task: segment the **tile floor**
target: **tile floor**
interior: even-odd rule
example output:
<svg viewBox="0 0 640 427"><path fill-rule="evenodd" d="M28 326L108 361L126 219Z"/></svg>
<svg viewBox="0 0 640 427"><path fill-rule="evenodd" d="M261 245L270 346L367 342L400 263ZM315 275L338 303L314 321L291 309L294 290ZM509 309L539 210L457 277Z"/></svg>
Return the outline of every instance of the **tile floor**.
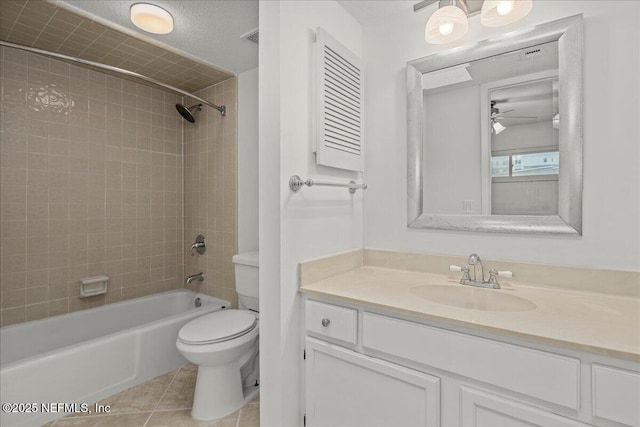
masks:
<svg viewBox="0 0 640 427"><path fill-rule="evenodd" d="M259 396L239 410L221 419L209 421L198 421L191 418L190 414L193 398L197 369L195 365L188 364L178 369L121 392L100 402L101 404L110 406L110 413L106 415L99 414L89 415L71 415L44 425L49 427L168 427L259 427Z"/></svg>

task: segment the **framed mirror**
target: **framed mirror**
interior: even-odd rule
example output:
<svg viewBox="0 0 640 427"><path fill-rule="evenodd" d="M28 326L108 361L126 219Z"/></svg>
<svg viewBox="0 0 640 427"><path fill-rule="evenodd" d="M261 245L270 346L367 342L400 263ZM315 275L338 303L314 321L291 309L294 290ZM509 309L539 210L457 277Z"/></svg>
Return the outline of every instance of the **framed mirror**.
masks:
<svg viewBox="0 0 640 427"><path fill-rule="evenodd" d="M513 233L533 233L581 235L582 225L582 15L577 15L537 26L492 40L487 40L411 61L407 64L408 114L408 227L417 228Z"/></svg>

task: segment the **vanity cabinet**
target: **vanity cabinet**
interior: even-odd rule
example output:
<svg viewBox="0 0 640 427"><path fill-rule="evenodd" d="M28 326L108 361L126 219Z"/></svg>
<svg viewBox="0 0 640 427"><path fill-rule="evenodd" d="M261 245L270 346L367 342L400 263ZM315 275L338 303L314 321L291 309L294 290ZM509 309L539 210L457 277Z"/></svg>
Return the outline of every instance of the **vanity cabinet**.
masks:
<svg viewBox="0 0 640 427"><path fill-rule="evenodd" d="M528 427L532 426L557 427L586 427L587 424L553 414L553 413L520 403L492 394L461 386L460 395L460 414L461 426L486 427Z"/></svg>
<svg viewBox="0 0 640 427"><path fill-rule="evenodd" d="M417 427L439 427L439 379L433 376L370 357L324 342L306 338L306 379L307 383L306 406L306 425L312 427L353 427L357 426L380 427L396 426Z"/></svg>
<svg viewBox="0 0 640 427"><path fill-rule="evenodd" d="M612 421L626 425L640 426L640 373L597 364L593 364L592 369L592 373L593 415L601 419Z"/></svg>
<svg viewBox="0 0 640 427"><path fill-rule="evenodd" d="M306 297L305 303L306 339L305 382L307 427L361 426L456 426L493 427L530 426L571 427L595 425L605 427L640 426L640 376L635 363L494 334L475 332L440 322L436 325L413 317L315 297Z"/></svg>

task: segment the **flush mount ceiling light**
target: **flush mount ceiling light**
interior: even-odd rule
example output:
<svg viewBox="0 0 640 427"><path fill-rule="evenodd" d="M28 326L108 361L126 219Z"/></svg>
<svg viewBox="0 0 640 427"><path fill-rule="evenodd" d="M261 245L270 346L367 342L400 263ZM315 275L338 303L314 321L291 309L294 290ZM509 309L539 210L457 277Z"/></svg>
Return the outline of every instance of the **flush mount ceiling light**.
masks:
<svg viewBox="0 0 640 427"><path fill-rule="evenodd" d="M171 14L165 10L155 5L146 3L138 3L131 6L130 11L130 19L137 27L145 31L156 34L167 34L173 32L173 18Z"/></svg>
<svg viewBox="0 0 640 427"><path fill-rule="evenodd" d="M432 44L443 44L455 41L463 37L468 31L468 22L466 13L459 7L452 5L439 8L429 19L426 25L425 32L425 40Z"/></svg>
<svg viewBox="0 0 640 427"><path fill-rule="evenodd" d="M481 12L481 24L488 27L497 27L513 23L523 18L531 12L533 5L533 0L486 0L483 4Z"/></svg>
<svg viewBox="0 0 640 427"><path fill-rule="evenodd" d="M431 15L426 25L425 32L425 40L432 44L444 44L456 41L463 37L468 32L468 17L480 13L482 24L488 27L496 27L510 24L524 18L532 9L533 0L487 0L483 2L476 1L458 0L439 1L435 0L423 0L413 6L415 12L437 2L439 9Z"/></svg>

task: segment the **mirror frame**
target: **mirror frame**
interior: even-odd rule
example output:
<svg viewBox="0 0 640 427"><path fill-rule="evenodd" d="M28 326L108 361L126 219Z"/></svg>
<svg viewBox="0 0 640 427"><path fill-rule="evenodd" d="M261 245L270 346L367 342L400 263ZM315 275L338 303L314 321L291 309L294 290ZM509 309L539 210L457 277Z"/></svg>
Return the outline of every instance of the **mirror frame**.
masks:
<svg viewBox="0 0 640 427"><path fill-rule="evenodd" d="M408 227L412 229L430 229L510 233L582 235L583 144L583 19L581 14L535 26L513 33L420 58L407 62L407 208ZM559 57L559 113L561 118L559 133L561 163L559 177L559 194L558 215L474 215L432 214L423 212L423 155L424 115L422 81L421 74L553 41L558 41Z"/></svg>

